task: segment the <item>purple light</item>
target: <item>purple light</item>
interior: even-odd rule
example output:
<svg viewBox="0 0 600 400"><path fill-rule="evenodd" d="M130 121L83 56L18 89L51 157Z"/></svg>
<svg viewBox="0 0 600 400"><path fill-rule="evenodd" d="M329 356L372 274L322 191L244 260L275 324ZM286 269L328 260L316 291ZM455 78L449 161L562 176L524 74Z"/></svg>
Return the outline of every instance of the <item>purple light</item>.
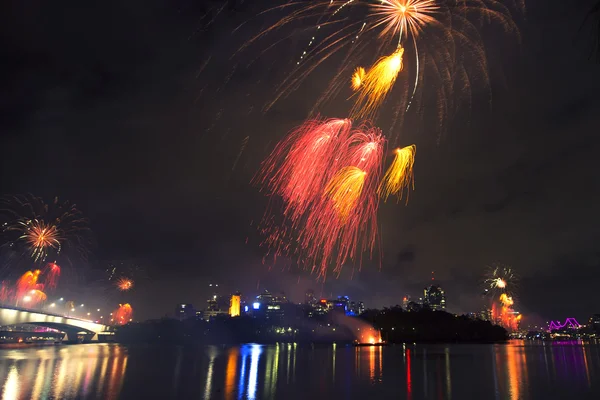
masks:
<svg viewBox="0 0 600 400"><path fill-rule="evenodd" d="M560 321L551 321L549 325L549 329L550 331L562 329L564 328L579 329L581 326L577 321L575 318L567 318L564 323L563 322L562 325Z"/></svg>

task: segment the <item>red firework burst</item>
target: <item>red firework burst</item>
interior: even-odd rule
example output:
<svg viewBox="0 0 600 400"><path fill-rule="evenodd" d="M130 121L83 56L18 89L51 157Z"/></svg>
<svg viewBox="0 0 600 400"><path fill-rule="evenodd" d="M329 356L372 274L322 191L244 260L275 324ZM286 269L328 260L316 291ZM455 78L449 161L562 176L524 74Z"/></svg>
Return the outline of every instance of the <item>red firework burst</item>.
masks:
<svg viewBox="0 0 600 400"><path fill-rule="evenodd" d="M60 279L61 269L59 265L53 262L54 263L48 263L43 270L42 274L44 281L44 285L46 289L55 289L58 283L59 277Z"/></svg>
<svg viewBox="0 0 600 400"><path fill-rule="evenodd" d="M381 166L385 140L379 130L365 125L353 131L349 120L334 119L325 121L313 120L307 122L280 143L264 163L259 178L270 194L280 195L284 202L284 224L275 224L273 215L267 215L262 228L267 237L264 243L278 254L296 253L305 265L318 272L319 277L325 278L329 263L335 261L334 272L339 273L344 262L349 259L355 259L367 249L372 255L377 235L376 215L378 206L376 189L381 175Z"/></svg>
<svg viewBox="0 0 600 400"><path fill-rule="evenodd" d="M295 223L300 219L312 204L320 199L324 188L335 172L333 168L337 158L337 149L340 143L345 141L350 133L351 121L346 119L339 119L321 120L315 119L306 122L280 142L272 153L265 161L257 180L266 187L269 193L281 196L286 203L284 209L284 215Z"/></svg>

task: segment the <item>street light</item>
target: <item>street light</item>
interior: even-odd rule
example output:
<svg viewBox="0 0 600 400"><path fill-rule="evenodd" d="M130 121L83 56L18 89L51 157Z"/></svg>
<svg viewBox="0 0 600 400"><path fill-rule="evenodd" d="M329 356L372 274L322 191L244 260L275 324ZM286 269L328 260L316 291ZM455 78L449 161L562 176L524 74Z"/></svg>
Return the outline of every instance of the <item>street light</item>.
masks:
<svg viewBox="0 0 600 400"><path fill-rule="evenodd" d="M51 303L50 306L50 307L54 307L57 305L55 303Z"/></svg>
<svg viewBox="0 0 600 400"><path fill-rule="evenodd" d="M91 313L89 312L87 314L89 317Z"/></svg>
<svg viewBox="0 0 600 400"><path fill-rule="evenodd" d="M64 298L61 297L59 300L60 301L64 301Z"/></svg>
<svg viewBox="0 0 600 400"><path fill-rule="evenodd" d="M80 307L84 307L84 304L81 304Z"/></svg>
<svg viewBox="0 0 600 400"><path fill-rule="evenodd" d="M100 312L100 309L97 309L98 312Z"/></svg>

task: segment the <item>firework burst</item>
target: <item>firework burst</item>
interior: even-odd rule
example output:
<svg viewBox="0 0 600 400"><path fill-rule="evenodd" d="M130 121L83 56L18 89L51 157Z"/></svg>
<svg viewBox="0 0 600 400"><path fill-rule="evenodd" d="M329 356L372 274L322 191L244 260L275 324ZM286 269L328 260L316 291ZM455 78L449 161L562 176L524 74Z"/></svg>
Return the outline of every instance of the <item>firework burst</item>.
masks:
<svg viewBox="0 0 600 400"><path fill-rule="evenodd" d="M276 254L296 254L304 265L317 272L320 277L325 277L330 263L334 265L334 272L339 273L344 262L348 259L356 260L363 251L372 252L377 234L377 185L379 180L385 139L378 129L365 125L352 130L350 120L331 120L327 123L312 120L299 130L302 134L284 139L264 165L259 182L263 182L271 195L279 195L284 201L283 209L285 221L281 224L274 224L272 216L268 213L260 228L267 237L263 244L275 249ZM314 144L324 140L322 127L332 123L337 125L335 139L312 163L301 161L314 151ZM294 172L298 165L304 165L302 174ZM296 190L298 194L294 197L289 195L289 190ZM307 145L298 146L292 139ZM298 152L283 150L298 148ZM320 168L314 169L315 163Z"/></svg>
<svg viewBox="0 0 600 400"><path fill-rule="evenodd" d="M52 203L46 204L41 198L30 195L19 195L0 199L0 217L3 221L2 232L5 237L10 248L29 255L35 262L44 263L48 257L57 258L63 255L68 259L76 254L85 260L91 242L88 222L74 204L67 202L60 202L56 197Z"/></svg>
<svg viewBox="0 0 600 400"><path fill-rule="evenodd" d="M59 277L60 279L61 270L60 266L54 262L52 263L48 263L42 272L43 279L44 281L44 285L46 289L55 289L58 283Z"/></svg>
<svg viewBox="0 0 600 400"><path fill-rule="evenodd" d="M119 304L119 307L113 311L112 316L111 322L115 325L124 325L128 323L131 319L133 315L133 310L132 306L128 303L124 304Z"/></svg>
<svg viewBox="0 0 600 400"><path fill-rule="evenodd" d="M372 68L368 70L362 80L358 96L351 113L354 118L365 118L372 117L383 102L390 91L403 67L403 60L404 48L400 47L395 52L388 56L380 58Z"/></svg>
<svg viewBox="0 0 600 400"><path fill-rule="evenodd" d="M416 145L412 145L403 148L399 148L394 151L395 154L393 162L386 172L380 185L378 190L381 197L386 201L390 195L396 195L400 201L402 199L404 190L409 189L414 182L413 169L414 162L416 151Z"/></svg>
<svg viewBox="0 0 600 400"><path fill-rule="evenodd" d="M516 290L517 278L511 267L496 263L487 267L486 277L484 281L485 291L495 298L503 294L507 294L509 297L513 295L515 288Z"/></svg>
<svg viewBox="0 0 600 400"><path fill-rule="evenodd" d="M122 277L117 280L115 284L117 288L121 291L128 291L132 289L134 285L134 281L131 279L124 277Z"/></svg>
<svg viewBox="0 0 600 400"><path fill-rule="evenodd" d="M266 105L267 109L296 89L300 83L326 61L336 60L340 63L329 84L315 105L313 113L326 101L333 99L346 87L347 80L351 75L352 89L358 92L351 113L353 117L373 117L385 99L393 95L396 119L401 120L414 100L422 104L430 100L417 91L426 75L437 98L437 116L441 120L451 115L461 105L471 106L471 86L476 84L489 89L489 80L484 38L480 31L482 25L501 26L504 32L519 37L519 32L512 15L524 13L524 0L463 0L453 1L419 0L314 0L291 2L273 7L260 15L284 12L277 22L248 40L240 50L247 49L260 39L275 32L281 37L296 35L300 24L315 24L305 48L301 50L295 68L279 86L274 99ZM406 76L407 81L392 94L392 87L405 64L410 64ZM372 68L356 69L358 65L371 65L373 60L377 60ZM275 48L280 39L268 49Z"/></svg>
<svg viewBox="0 0 600 400"><path fill-rule="evenodd" d="M335 164L339 145L345 141L349 135L351 127L351 120L341 119L320 120L316 119L306 122L282 141L265 161L256 181L264 186L268 194L281 196L286 203L284 215L292 221L296 223L321 196L325 185L333 175L332 168Z"/></svg>
<svg viewBox="0 0 600 400"><path fill-rule="evenodd" d="M23 226L24 234L18 239L23 239L28 245L31 253L31 257L36 261L40 260L44 261L48 255L49 251L54 250L59 255L61 246L60 241L60 234L56 226L47 224L45 222L36 220L29 220L24 222L20 221L19 224Z"/></svg>

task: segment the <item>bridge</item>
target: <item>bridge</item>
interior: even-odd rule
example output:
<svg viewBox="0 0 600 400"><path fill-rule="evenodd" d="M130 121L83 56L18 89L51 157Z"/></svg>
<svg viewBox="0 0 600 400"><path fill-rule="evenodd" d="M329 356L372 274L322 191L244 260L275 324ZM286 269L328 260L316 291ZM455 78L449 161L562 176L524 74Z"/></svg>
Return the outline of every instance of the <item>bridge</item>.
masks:
<svg viewBox="0 0 600 400"><path fill-rule="evenodd" d="M23 308L0 306L0 326L13 325L32 325L55 329L65 333L64 341L98 341L98 334L112 334L111 327L86 320L54 314L47 313L36 310L32 310Z"/></svg>

